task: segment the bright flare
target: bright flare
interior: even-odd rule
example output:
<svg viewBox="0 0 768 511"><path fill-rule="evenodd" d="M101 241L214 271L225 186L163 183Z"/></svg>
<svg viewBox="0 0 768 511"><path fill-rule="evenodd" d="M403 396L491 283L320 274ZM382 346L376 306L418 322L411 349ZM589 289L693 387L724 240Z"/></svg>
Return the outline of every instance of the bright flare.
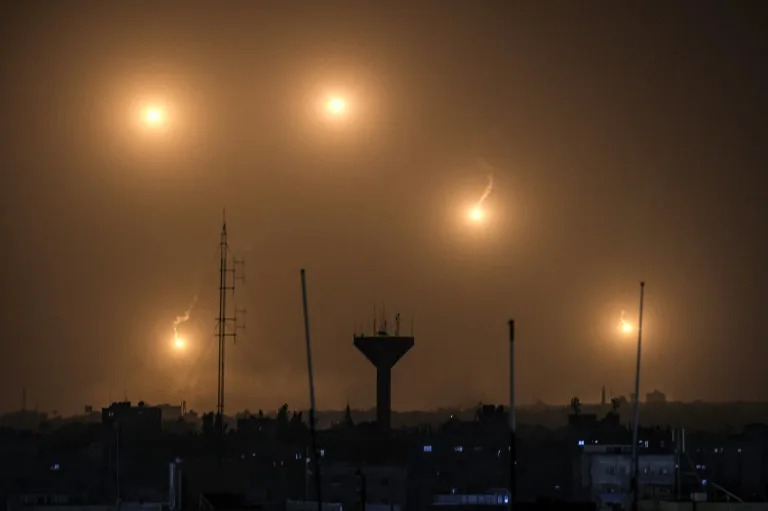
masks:
<svg viewBox="0 0 768 511"><path fill-rule="evenodd" d="M329 99L326 106L329 113L334 116L339 116L343 115L346 111L346 101L342 98L334 97Z"/></svg>
<svg viewBox="0 0 768 511"><path fill-rule="evenodd" d="M488 176L488 183L482 195L473 208L469 210L469 219L474 222L478 223L482 222L485 218L485 212L482 206L485 201L491 192L493 188L493 177L490 173Z"/></svg>
<svg viewBox="0 0 768 511"><path fill-rule="evenodd" d="M469 215L470 219L476 222L480 222L484 219L485 215L484 211L479 207L474 207L476 208L471 209L469 213Z"/></svg>
<svg viewBox="0 0 768 511"><path fill-rule="evenodd" d="M624 319L624 312L623 310L621 314L620 325L621 331L626 334L628 334L632 332L633 328L631 324Z"/></svg>
<svg viewBox="0 0 768 511"><path fill-rule="evenodd" d="M178 350L184 349L186 346L186 341L182 338L176 337L174 343L174 347Z"/></svg>
<svg viewBox="0 0 768 511"><path fill-rule="evenodd" d="M158 107L148 107L144 110L143 117L144 121L147 125L154 126L158 126L164 123L165 117L164 111Z"/></svg>

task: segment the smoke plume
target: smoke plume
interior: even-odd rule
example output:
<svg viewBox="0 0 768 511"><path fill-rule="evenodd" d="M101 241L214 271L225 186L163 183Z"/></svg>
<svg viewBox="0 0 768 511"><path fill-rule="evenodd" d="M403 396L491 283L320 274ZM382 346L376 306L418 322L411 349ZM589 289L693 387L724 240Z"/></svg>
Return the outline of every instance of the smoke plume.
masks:
<svg viewBox="0 0 768 511"><path fill-rule="evenodd" d="M492 174L488 174L488 183L485 189L483 194L479 200L476 205L476 207L480 207L489 195L491 192L493 188L493 176Z"/></svg>
<svg viewBox="0 0 768 511"><path fill-rule="evenodd" d="M195 295L192 302L189 306L185 311L183 315L177 316L173 324L174 334L174 338L178 338L178 333L177 329L179 325L189 320L197 300L197 295Z"/></svg>

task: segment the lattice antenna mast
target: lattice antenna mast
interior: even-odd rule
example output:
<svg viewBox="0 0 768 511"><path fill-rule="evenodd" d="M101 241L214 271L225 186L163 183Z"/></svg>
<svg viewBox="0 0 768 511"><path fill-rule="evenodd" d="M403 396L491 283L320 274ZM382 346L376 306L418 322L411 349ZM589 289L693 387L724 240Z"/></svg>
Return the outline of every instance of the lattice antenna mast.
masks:
<svg viewBox="0 0 768 511"><path fill-rule="evenodd" d="M245 310L234 309L234 313L231 317L228 312L227 299L230 293L234 296L235 284L238 280L244 282L244 261L231 258L227 240L226 220L224 217L220 239L220 271L219 294L219 313L217 319L218 360L217 400L216 421L219 436L223 438L224 428L225 374L225 356L226 340L229 336L235 340L238 329L245 327L238 325L237 318L238 313L244 314ZM241 268L241 276L236 275L236 269ZM230 258L232 263L229 267Z"/></svg>

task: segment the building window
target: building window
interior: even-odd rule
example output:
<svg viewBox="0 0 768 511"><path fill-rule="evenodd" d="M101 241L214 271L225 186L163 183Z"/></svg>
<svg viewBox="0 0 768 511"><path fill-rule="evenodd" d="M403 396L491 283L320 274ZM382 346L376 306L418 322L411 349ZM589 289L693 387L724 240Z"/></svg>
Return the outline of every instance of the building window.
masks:
<svg viewBox="0 0 768 511"><path fill-rule="evenodd" d="M430 445L424 445L423 448L423 452L430 453L428 452L432 452L432 446Z"/></svg>
<svg viewBox="0 0 768 511"><path fill-rule="evenodd" d="M454 449L455 452L459 453L463 452L463 446L456 446Z"/></svg>

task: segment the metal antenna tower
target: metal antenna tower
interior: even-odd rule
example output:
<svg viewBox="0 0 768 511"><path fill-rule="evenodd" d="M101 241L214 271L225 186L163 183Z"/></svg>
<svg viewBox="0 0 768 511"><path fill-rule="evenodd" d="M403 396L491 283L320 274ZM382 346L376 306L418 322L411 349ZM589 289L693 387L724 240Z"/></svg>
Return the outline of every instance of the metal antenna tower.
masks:
<svg viewBox="0 0 768 511"><path fill-rule="evenodd" d="M219 314L217 320L218 356L217 407L216 414L216 427L219 438L223 438L224 430L225 365L225 350L227 337L232 337L235 341L237 330L245 327L237 325L237 313L244 313L244 310L235 309L233 316L228 316L227 297L230 292L234 296L236 280L244 281L244 273L241 277L236 275L237 266L244 267L244 261L231 258L232 267L227 267L230 260L230 254L227 241L226 219L223 215L222 228L220 238L220 248Z"/></svg>

